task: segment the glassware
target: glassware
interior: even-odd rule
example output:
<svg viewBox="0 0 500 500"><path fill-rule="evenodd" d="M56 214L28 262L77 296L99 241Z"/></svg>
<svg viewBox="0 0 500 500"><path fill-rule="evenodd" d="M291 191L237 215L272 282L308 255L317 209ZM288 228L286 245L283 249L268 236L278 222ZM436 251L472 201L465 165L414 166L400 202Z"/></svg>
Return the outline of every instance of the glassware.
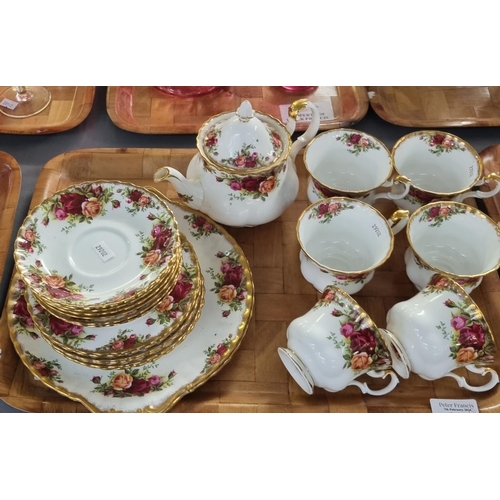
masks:
<svg viewBox="0 0 500 500"><path fill-rule="evenodd" d="M47 108L51 101L51 93L46 87L40 86L33 86L27 87L21 86L17 87L13 86L6 89L0 96L0 103L6 98L14 104L10 107L0 106L0 112L7 116L14 118L26 118L37 114Z"/></svg>
<svg viewBox="0 0 500 500"><path fill-rule="evenodd" d="M158 86L154 87L161 91L170 95L185 98L202 96L210 94L218 91L224 87L218 86Z"/></svg>
<svg viewBox="0 0 500 500"><path fill-rule="evenodd" d="M318 88L317 86L282 86L280 87L288 91L297 91L301 92L310 91L314 90Z"/></svg>

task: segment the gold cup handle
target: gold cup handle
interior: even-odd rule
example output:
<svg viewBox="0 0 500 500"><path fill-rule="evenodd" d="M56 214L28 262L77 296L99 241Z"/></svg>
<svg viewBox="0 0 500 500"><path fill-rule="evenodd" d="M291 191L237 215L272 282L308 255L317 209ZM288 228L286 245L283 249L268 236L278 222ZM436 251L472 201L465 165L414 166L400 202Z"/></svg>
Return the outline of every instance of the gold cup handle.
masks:
<svg viewBox="0 0 500 500"><path fill-rule="evenodd" d="M469 191L456 196L453 201L461 202L470 197L481 198L481 199L488 198L494 196L500 192L500 173L491 173L486 175L483 179L476 184L476 186L480 186L488 182L492 181L496 182L496 186L489 191Z"/></svg>
<svg viewBox="0 0 500 500"><path fill-rule="evenodd" d="M391 227L392 231L394 235L400 232L407 224L409 218L410 212L407 210L403 210L401 209L394 212L391 216L388 221Z"/></svg>
<svg viewBox="0 0 500 500"><path fill-rule="evenodd" d="M301 110L307 107L311 110L312 118L307 130L293 143L290 153L290 158L294 161L299 151L307 145L315 136L319 130L320 122L320 114L315 104L306 99L301 99L291 104L288 111L289 118L286 127L291 136L295 130L296 120L298 115Z"/></svg>

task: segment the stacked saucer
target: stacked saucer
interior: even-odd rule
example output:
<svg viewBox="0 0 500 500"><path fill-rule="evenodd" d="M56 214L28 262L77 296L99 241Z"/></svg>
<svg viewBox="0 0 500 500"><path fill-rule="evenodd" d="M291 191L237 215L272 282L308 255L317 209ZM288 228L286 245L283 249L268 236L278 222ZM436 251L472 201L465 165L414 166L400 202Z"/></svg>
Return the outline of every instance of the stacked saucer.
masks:
<svg viewBox="0 0 500 500"><path fill-rule="evenodd" d="M110 370L127 368L154 361L174 348L190 333L200 315L204 300L204 285L196 253L179 230L174 215L162 199L147 189L118 181L100 181L76 185L55 194L30 211L18 232L14 254L17 270L25 286L25 300L32 319L39 332L55 351L69 359L86 366Z"/></svg>

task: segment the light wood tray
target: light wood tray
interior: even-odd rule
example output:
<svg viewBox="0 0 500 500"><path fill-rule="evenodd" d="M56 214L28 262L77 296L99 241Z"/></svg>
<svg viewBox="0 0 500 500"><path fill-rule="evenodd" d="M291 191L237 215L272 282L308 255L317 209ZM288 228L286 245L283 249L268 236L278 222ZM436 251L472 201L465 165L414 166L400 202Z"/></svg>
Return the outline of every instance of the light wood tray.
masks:
<svg viewBox="0 0 500 500"><path fill-rule="evenodd" d="M249 260L255 284L256 298L254 315L241 345L231 360L217 375L178 402L171 411L178 412L430 412L429 398L476 399L482 412L500 412L500 387L480 395L459 388L455 381L449 378L431 382L414 375L400 383L392 393L381 397L363 395L355 386L338 393L330 393L316 388L312 397L305 394L289 376L276 353L278 346L286 346L286 328L291 321L311 308L319 297L312 286L303 279L299 267L299 247L296 237L296 225L299 215L308 205L306 194L306 171L300 154L297 161L300 184L299 196L277 221L253 228L229 229ZM152 185L153 172L161 166L170 165L185 173L188 162L196 151L187 149L107 149L69 152L55 158L44 167L34 191L32 205L73 183L95 179L123 180L145 186ZM83 405L69 400L35 380L19 359L11 343L4 311L0 324L0 348L4 350L0 362L0 397L14 407L33 412L85 412ZM406 237L403 231L396 236L394 254L376 273L374 278L355 298L380 328L385 326L386 311L396 303L411 297L417 292L406 276L403 255L406 245ZM471 295L485 315L499 342L500 328L500 281L497 273L491 273ZM171 199L179 199L170 184L166 182L155 185ZM396 209L395 205L387 201L376 205L387 217ZM471 383L482 384L481 377L463 370L459 370ZM364 377L377 389L387 382ZM494 366L500 372L500 353Z"/></svg>
<svg viewBox="0 0 500 500"><path fill-rule="evenodd" d="M52 96L51 102L45 110L34 116L22 119L10 118L0 113L0 133L33 135L36 134L50 134L65 131L75 127L81 123L88 115L91 109L93 103L95 91L95 87L54 86L48 86ZM8 87L0 86L0 92L2 92Z"/></svg>
<svg viewBox="0 0 500 500"><path fill-rule="evenodd" d="M20 168L16 160L6 152L0 151L0 281L1 283L8 253L11 251L10 244L14 221L19 198L22 176Z"/></svg>
<svg viewBox="0 0 500 500"><path fill-rule="evenodd" d="M281 118L279 105L290 104L296 100L305 97L314 102L326 101L331 102L335 119L321 122L320 130L345 127L349 127L363 118L368 110L368 97L365 87L355 87L343 86L335 87L321 86L311 93L288 93L277 87L228 87L222 91L211 95L194 98L181 98L169 96L153 87L109 87L107 94L107 111L114 124L118 127L128 131L145 134L196 134L204 122L214 115L222 112L235 111L241 102L246 99L250 101L255 110ZM306 128L305 123L297 123L296 130L300 131Z"/></svg>
<svg viewBox="0 0 500 500"><path fill-rule="evenodd" d="M420 87L401 86L399 87L369 87L370 105L379 116L386 121L394 124L409 127L431 128L446 127L481 127L500 126L500 87L456 87L436 86Z"/></svg>

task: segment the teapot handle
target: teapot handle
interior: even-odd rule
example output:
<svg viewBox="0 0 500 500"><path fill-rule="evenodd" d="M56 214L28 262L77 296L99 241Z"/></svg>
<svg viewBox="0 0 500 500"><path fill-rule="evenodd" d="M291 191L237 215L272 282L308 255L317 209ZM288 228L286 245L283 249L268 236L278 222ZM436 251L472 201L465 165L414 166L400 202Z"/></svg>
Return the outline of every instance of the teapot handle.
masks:
<svg viewBox="0 0 500 500"><path fill-rule="evenodd" d="M320 120L320 116L317 108L313 103L306 99L301 99L291 104L288 111L289 118L286 127L291 136L295 130L297 116L302 109L309 107L312 113L312 119L307 129L293 144L290 153L290 158L294 161L299 151L307 145L314 137L319 130Z"/></svg>

